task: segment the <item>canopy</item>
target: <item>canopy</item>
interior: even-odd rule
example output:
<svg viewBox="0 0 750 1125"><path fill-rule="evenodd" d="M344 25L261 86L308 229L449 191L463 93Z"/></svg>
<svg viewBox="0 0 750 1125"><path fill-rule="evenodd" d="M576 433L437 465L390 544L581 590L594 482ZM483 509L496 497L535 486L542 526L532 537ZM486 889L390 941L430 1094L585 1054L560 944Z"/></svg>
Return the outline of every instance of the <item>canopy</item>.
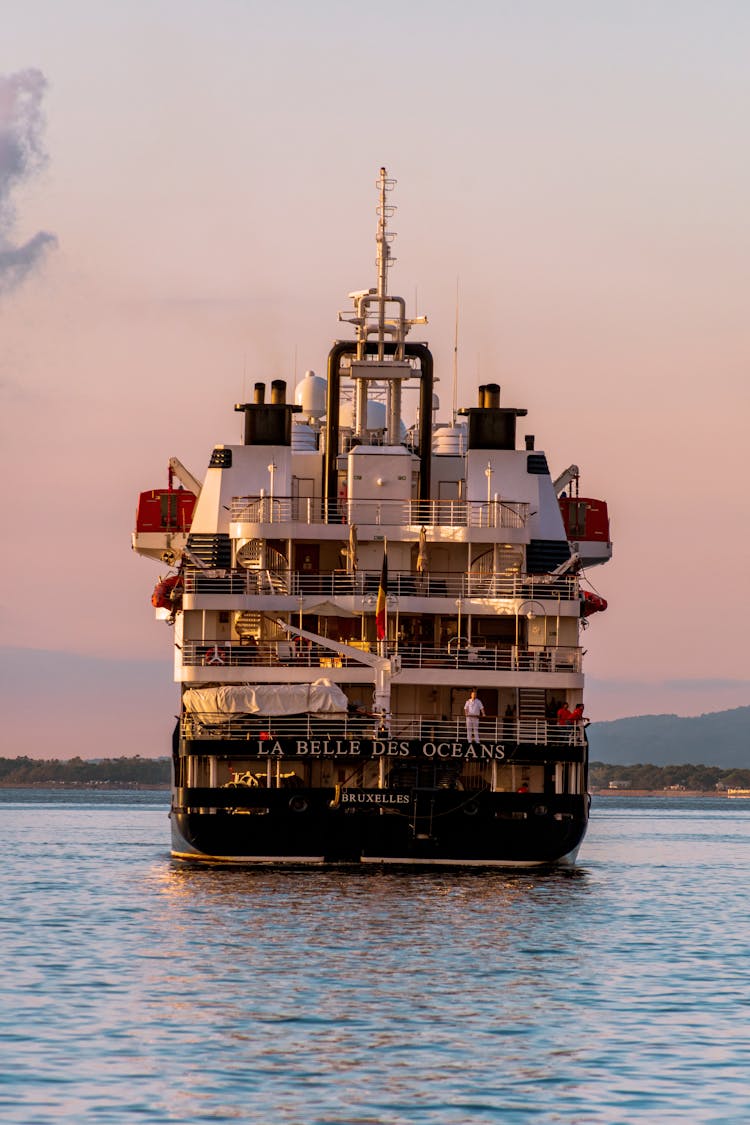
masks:
<svg viewBox="0 0 750 1125"><path fill-rule="evenodd" d="M218 687L192 688L184 692L183 701L187 713L210 713L216 715L258 714L266 716L294 715L304 713L347 713L348 700L344 692L329 679L320 679L308 684L227 685Z"/></svg>
<svg viewBox="0 0 750 1125"><path fill-rule="evenodd" d="M320 616L330 616L348 618L353 618L358 616L355 612L342 606L338 605L330 600L326 600L310 604L304 600L302 609L305 614L316 614Z"/></svg>

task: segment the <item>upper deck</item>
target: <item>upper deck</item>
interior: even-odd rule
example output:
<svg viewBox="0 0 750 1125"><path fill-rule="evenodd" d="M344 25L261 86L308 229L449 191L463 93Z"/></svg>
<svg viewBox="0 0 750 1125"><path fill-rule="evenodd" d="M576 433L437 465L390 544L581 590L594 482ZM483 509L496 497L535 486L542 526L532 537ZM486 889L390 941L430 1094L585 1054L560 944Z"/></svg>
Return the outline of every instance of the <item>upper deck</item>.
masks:
<svg viewBox="0 0 750 1125"><path fill-rule="evenodd" d="M354 525L360 541L415 541L422 528L429 529L432 542L473 542L525 544L529 541L528 521L529 503L502 501L478 502L451 500L405 500L376 498L339 500L329 503L310 497L272 497L261 495L231 497L229 537L238 540L268 539L272 538L303 539L338 540Z"/></svg>

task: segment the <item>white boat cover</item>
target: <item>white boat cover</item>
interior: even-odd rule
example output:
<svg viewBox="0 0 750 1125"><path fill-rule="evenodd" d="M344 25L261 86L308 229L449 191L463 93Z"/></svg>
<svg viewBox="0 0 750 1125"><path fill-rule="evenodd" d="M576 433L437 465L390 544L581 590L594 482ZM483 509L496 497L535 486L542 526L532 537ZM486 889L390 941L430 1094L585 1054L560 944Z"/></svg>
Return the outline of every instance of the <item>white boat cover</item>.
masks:
<svg viewBox="0 0 750 1125"><path fill-rule="evenodd" d="M182 700L187 713L212 714L221 722L221 716L229 716L240 714L258 714L270 716L294 715L307 712L316 713L347 713L348 699L344 692L331 680L323 678L308 684L227 685L218 687L192 688L185 692Z"/></svg>

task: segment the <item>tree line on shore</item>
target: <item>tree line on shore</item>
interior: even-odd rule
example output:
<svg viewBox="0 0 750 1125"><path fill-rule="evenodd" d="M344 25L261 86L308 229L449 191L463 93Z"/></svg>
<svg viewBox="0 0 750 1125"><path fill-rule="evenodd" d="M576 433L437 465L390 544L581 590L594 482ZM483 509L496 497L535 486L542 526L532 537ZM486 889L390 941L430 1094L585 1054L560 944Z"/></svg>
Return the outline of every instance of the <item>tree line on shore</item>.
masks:
<svg viewBox="0 0 750 1125"><path fill-rule="evenodd" d="M143 787L168 787L170 780L170 764L167 758L120 757L111 759L85 760L78 757L67 760L49 759L34 759L24 756L13 759L0 757L0 786ZM720 791L729 788L750 788L750 769L722 769L718 767L692 764L658 766L649 764L621 765L593 762L590 767L590 787L607 788L611 782L628 788L659 790L677 787L689 790Z"/></svg>
<svg viewBox="0 0 750 1125"><path fill-rule="evenodd" d="M0 757L0 786L54 786L119 788L128 787L168 787L170 782L170 764L167 758L150 759L137 756L95 760L86 760L76 757L68 760L48 759L33 759L25 756L13 759Z"/></svg>
<svg viewBox="0 0 750 1125"><path fill-rule="evenodd" d="M611 782L628 788L658 790L676 788L704 791L721 791L730 788L750 788L750 769L724 769L714 766L688 764L659 766L649 764L619 765L591 762L589 779L591 788L607 788Z"/></svg>

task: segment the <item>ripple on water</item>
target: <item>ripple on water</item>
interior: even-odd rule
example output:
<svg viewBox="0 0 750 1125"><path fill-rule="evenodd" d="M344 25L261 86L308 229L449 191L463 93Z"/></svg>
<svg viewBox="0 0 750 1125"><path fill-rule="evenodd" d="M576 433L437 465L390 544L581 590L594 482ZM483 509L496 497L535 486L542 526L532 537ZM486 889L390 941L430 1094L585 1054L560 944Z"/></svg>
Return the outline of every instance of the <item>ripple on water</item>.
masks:
<svg viewBox="0 0 750 1125"><path fill-rule="evenodd" d="M310 1125L556 1121L743 1122L750 1111L745 1075L750 1058L746 992L750 963L743 887L750 840L750 813L716 802L644 803L620 798L597 809L576 872L538 875L477 871L193 869L173 865L168 858L164 794L9 795L1 791L6 952L0 1011L6 1062L0 1088L0 1114L9 1122L274 1122Z"/></svg>

